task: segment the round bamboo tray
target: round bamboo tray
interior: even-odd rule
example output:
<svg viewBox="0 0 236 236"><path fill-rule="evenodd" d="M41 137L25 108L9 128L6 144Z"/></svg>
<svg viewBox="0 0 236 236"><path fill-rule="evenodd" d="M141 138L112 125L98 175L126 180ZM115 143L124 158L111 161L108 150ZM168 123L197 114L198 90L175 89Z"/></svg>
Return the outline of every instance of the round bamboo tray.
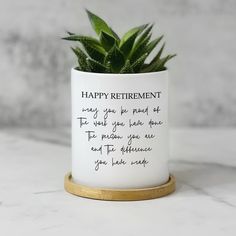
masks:
<svg viewBox="0 0 236 236"><path fill-rule="evenodd" d="M79 184L72 181L72 177L71 173L68 173L65 177L64 185L66 191L72 194L83 197L88 198L103 200L120 201L127 201L144 200L157 198L165 196L175 191L175 179L173 175L170 175L168 182L162 185L154 187L147 188L133 189L114 189L98 188L90 187Z"/></svg>

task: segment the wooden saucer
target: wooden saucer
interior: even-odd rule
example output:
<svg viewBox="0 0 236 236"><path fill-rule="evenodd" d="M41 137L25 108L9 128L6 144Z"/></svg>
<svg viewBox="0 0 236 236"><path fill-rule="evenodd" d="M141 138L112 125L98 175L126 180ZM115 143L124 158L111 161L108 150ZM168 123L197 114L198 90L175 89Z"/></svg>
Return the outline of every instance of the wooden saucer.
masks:
<svg viewBox="0 0 236 236"><path fill-rule="evenodd" d="M87 198L97 199L101 200L122 201L127 201L144 200L157 198L165 196L175 191L175 179L173 175L170 175L168 182L162 185L155 187L135 189L110 189L98 188L90 187L79 184L72 181L72 177L71 173L68 173L65 177L64 182L65 190L70 193L79 196Z"/></svg>

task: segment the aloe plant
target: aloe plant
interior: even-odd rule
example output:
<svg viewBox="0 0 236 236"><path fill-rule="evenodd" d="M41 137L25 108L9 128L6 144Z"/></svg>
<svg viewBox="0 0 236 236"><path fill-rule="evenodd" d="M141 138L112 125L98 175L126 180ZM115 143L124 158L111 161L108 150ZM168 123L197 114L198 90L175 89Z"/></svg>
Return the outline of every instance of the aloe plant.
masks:
<svg viewBox="0 0 236 236"><path fill-rule="evenodd" d="M153 24L145 24L131 29L120 38L105 21L98 16L87 10L86 11L91 24L98 37L96 38L89 36L78 35L67 31L68 36L63 38L65 40L75 41L79 43L78 45L72 48L78 60L78 65L75 69L82 71L102 73L142 73L166 70L166 62L177 55L172 55L162 56L165 45L165 43L162 44L154 57L147 63L147 59L151 52L159 45L163 38L163 35L155 39L151 40Z"/></svg>

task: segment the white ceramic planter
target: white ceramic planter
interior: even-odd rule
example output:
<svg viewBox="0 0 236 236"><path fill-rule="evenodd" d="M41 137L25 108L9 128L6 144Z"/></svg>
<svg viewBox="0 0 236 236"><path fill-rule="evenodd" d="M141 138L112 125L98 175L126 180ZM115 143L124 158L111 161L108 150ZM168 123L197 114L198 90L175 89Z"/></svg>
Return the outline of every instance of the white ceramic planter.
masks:
<svg viewBox="0 0 236 236"><path fill-rule="evenodd" d="M162 185L167 182L169 178L168 163L168 72L166 71L152 73L134 74L106 74L82 72L72 69L71 73L72 97L72 178L74 182L91 187L116 189L137 188L144 188Z"/></svg>

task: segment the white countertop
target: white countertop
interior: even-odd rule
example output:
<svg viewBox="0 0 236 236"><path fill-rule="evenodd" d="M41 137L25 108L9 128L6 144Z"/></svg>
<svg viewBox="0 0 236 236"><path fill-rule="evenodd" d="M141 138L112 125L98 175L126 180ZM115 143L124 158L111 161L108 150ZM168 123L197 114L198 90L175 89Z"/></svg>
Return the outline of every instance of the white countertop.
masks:
<svg viewBox="0 0 236 236"><path fill-rule="evenodd" d="M114 202L93 200L77 197L64 191L63 186L63 177L70 169L71 162L70 158L69 133L65 131L21 130L0 130L0 234L4 236L72 235L87 236L121 236L162 235L167 236L171 235L194 236L214 235L235 236L236 232L236 130L204 130L194 129L186 130L171 130L171 148L170 168L177 180L177 191L173 194L159 199L133 202Z"/></svg>

